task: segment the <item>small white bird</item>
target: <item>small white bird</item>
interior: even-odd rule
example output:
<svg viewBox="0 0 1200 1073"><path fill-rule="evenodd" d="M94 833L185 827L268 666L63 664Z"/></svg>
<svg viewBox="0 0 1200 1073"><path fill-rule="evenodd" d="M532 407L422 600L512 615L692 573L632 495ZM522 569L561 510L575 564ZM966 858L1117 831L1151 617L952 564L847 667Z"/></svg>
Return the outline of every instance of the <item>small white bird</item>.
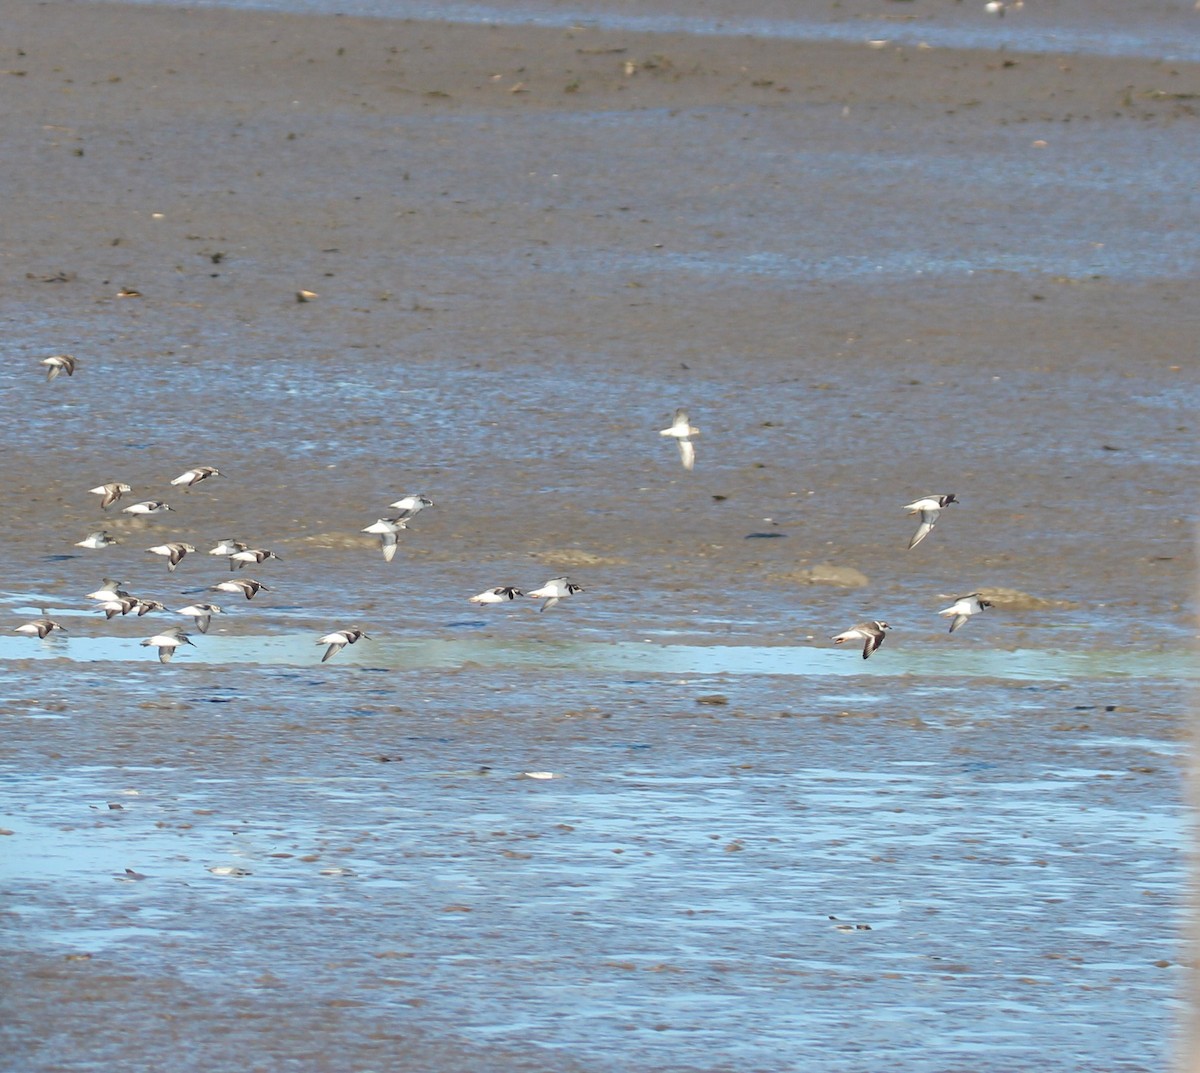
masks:
<svg viewBox="0 0 1200 1073"><path fill-rule="evenodd" d="M128 596L124 597L116 597L101 603L99 609L105 613L106 619L110 620L118 615L124 616L138 608L140 601L135 597Z"/></svg>
<svg viewBox="0 0 1200 1073"><path fill-rule="evenodd" d="M891 628L887 622L873 620L858 624L832 638L835 644L841 644L848 641L864 641L862 656L864 660L869 658L872 653L882 645L885 637L885 631Z"/></svg>
<svg viewBox="0 0 1200 1073"><path fill-rule="evenodd" d="M690 425L688 412L681 407L675 411L672 425L668 428L660 431L660 436L675 438L678 446L681 462L685 470L692 470L695 462L695 448L691 438L700 434L700 430Z"/></svg>
<svg viewBox="0 0 1200 1073"><path fill-rule="evenodd" d="M197 603L177 610L176 613L193 617L197 626L202 634L207 634L212 616L223 613L222 608L217 605L209 603Z"/></svg>
<svg viewBox="0 0 1200 1073"><path fill-rule="evenodd" d="M558 603L562 599L585 590L565 576L561 576L548 581L540 588L526 594L529 598L546 600L540 609L542 612Z"/></svg>
<svg viewBox="0 0 1200 1073"><path fill-rule="evenodd" d="M469 602L479 605L487 605L498 604L510 601L516 597L525 595L520 589L509 586L490 589L470 598Z"/></svg>
<svg viewBox="0 0 1200 1073"><path fill-rule="evenodd" d="M89 534L85 539L75 543L74 545L90 549L100 549L121 542L105 531L96 531Z"/></svg>
<svg viewBox="0 0 1200 1073"><path fill-rule="evenodd" d="M398 547L398 535L400 531L407 529L407 518L413 515L402 515L389 519L379 519L370 526L361 530L366 533L376 534L380 536L382 552L386 562L392 562Z"/></svg>
<svg viewBox="0 0 1200 1073"><path fill-rule="evenodd" d="M267 586L255 580L238 578L219 583L210 587L210 591L218 591L244 595L248 602L261 590L271 591Z"/></svg>
<svg viewBox="0 0 1200 1073"><path fill-rule="evenodd" d="M168 572L174 572L180 561L189 553L193 553L197 550L193 545L183 542L172 542L148 548L147 553L165 556L168 560Z"/></svg>
<svg viewBox="0 0 1200 1073"><path fill-rule="evenodd" d="M216 556L229 556L248 548L248 544L229 538L223 538L217 542L215 547L209 550L208 554Z"/></svg>
<svg viewBox="0 0 1200 1073"><path fill-rule="evenodd" d="M973 593L965 596L955 596L953 605L938 612L940 616L952 617L952 621L948 631L952 633L967 622L970 616L981 612L987 608L993 606L991 602L983 599L979 593Z"/></svg>
<svg viewBox="0 0 1200 1073"><path fill-rule="evenodd" d="M958 501L954 493L926 496L903 507L910 515L920 514L921 520L919 527L908 545L909 550L913 549L927 537L938 521L941 511L950 504Z"/></svg>
<svg viewBox="0 0 1200 1073"><path fill-rule="evenodd" d="M158 657L161 663L169 663L177 648L185 644L195 646L181 627L172 626L165 629L160 633L142 641L140 645L144 647L153 646L158 647Z"/></svg>
<svg viewBox="0 0 1200 1073"><path fill-rule="evenodd" d="M122 512L131 514L137 516L144 516L160 514L174 509L162 501L142 501L123 508Z"/></svg>
<svg viewBox="0 0 1200 1073"><path fill-rule="evenodd" d="M106 509L113 503L119 500L124 494L132 491L131 485L120 482L110 482L94 488L89 489L89 493L102 495L101 508Z"/></svg>
<svg viewBox="0 0 1200 1073"><path fill-rule="evenodd" d="M167 611L165 604L155 600L138 598L137 601L137 611L138 617L142 617L153 611Z"/></svg>
<svg viewBox="0 0 1200 1073"><path fill-rule="evenodd" d="M29 636L34 636L44 640L52 631L57 630L64 632L69 632L62 625L48 618L43 617L15 627L13 631Z"/></svg>
<svg viewBox="0 0 1200 1073"><path fill-rule="evenodd" d="M174 486L184 485L185 490L205 480L215 476L223 476L217 468L209 466L197 466L186 471L169 483Z"/></svg>
<svg viewBox="0 0 1200 1073"><path fill-rule="evenodd" d="M259 564L270 558L277 559L281 558L272 551L264 549L251 549L247 548L236 552L230 555L231 569L235 566L239 569L250 563Z"/></svg>
<svg viewBox="0 0 1200 1073"><path fill-rule="evenodd" d="M76 360L73 356L65 354L51 356L40 360L40 363L48 368L47 381L51 381L64 372L68 377L73 376L76 366Z"/></svg>
<svg viewBox="0 0 1200 1073"><path fill-rule="evenodd" d="M118 598L129 597L129 593L122 589L124 583L108 578L103 578L101 587L96 591L86 594L87 598L100 601L106 601Z"/></svg>
<svg viewBox="0 0 1200 1073"><path fill-rule="evenodd" d="M406 520L413 517L425 508L435 506L434 502L422 494L407 494L389 505L401 512L401 516Z"/></svg>
<svg viewBox="0 0 1200 1073"><path fill-rule="evenodd" d="M354 643L361 638L371 639L360 629L352 628L332 632L320 638L316 643L327 645L327 649L321 660L322 663L328 660L345 646Z"/></svg>

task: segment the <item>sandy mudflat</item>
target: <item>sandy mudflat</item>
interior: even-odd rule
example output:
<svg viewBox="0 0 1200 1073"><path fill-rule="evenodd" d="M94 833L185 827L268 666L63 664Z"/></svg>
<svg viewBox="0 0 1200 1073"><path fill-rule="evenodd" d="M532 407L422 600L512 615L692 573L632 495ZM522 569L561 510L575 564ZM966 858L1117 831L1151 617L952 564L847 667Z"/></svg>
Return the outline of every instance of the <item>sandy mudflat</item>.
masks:
<svg viewBox="0 0 1200 1073"><path fill-rule="evenodd" d="M8 1050L28 1069L786 1070L1004 1068L1158 1068L1171 1019L1179 885L1180 653L1190 642L1194 560L1200 69L1145 59L203 11L11 0L4 10L0 281L0 519L6 616L45 605L71 613L69 639L2 650L12 683L4 827L14 905ZM229 573L201 552L228 536L279 551L257 574L273 588L165 669L136 645L151 623L98 619L80 596L110 575L175 607ZM496 584L532 586L567 570L587 591L548 613L482 615L464 597ZM824 677L828 634L879 615L897 627L867 668ZM391 565L361 531L404 491L433 496ZM111 479L172 502L174 515L142 524L101 512L88 488ZM977 586L1017 593L950 638L935 610ZM915 551L902 503L949 490L962 499ZM658 432L682 404L702 430L691 474ZM354 622L376 637L320 667L313 636ZM762 673L694 655L716 644L777 653ZM680 671L629 655L646 637L691 645ZM145 548L170 537L199 546L172 576ZM80 360L77 375L46 384L37 361L63 351ZM196 463L228 473L185 494L166 482ZM72 544L103 524L124 542L93 554ZM447 668L431 643L476 644ZM261 658L222 666L242 636ZM786 663L801 647L812 676Z"/></svg>

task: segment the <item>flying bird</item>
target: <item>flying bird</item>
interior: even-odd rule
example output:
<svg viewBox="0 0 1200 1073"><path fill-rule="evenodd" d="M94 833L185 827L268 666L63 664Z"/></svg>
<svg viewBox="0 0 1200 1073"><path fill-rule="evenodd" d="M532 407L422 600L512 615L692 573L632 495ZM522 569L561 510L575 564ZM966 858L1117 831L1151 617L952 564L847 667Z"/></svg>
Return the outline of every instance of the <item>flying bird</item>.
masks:
<svg viewBox="0 0 1200 1073"><path fill-rule="evenodd" d="M142 501L123 508L122 512L131 514L137 516L148 516L174 510L163 501Z"/></svg>
<svg viewBox="0 0 1200 1073"><path fill-rule="evenodd" d="M100 549L120 542L105 531L96 531L89 534L85 539L75 543L74 545L90 549Z"/></svg>
<svg viewBox="0 0 1200 1073"><path fill-rule="evenodd" d="M40 360L40 363L48 368L47 381L52 381L64 372L68 377L73 376L76 366L76 360L72 355L61 354L51 356Z"/></svg>
<svg viewBox="0 0 1200 1073"><path fill-rule="evenodd" d="M215 476L223 476L217 468L209 466L197 466L186 471L169 482L174 486L184 485L185 490L205 480Z"/></svg>
<svg viewBox="0 0 1200 1073"><path fill-rule="evenodd" d="M561 576L548 581L540 588L526 594L529 598L546 600L539 611L544 611L558 603L562 599L585 590L565 576Z"/></svg>
<svg viewBox="0 0 1200 1073"><path fill-rule="evenodd" d="M327 649L321 660L322 663L328 660L345 646L354 643L361 638L371 639L361 629L353 628L334 631L320 638L316 643L327 645Z"/></svg>
<svg viewBox="0 0 1200 1073"><path fill-rule="evenodd" d="M841 644L848 641L864 641L862 656L864 660L869 658L871 654L881 646L885 637L885 631L891 628L887 622L873 620L858 624L832 638L835 644Z"/></svg>
<svg viewBox="0 0 1200 1073"><path fill-rule="evenodd" d="M209 603L198 603L178 609L176 613L193 617L198 628L202 634L207 634L212 616L223 613L222 608L217 605Z"/></svg>
<svg viewBox="0 0 1200 1073"><path fill-rule="evenodd" d="M379 519L371 525L361 531L380 536L382 551L385 562L391 562L397 550L400 531L407 529L407 519L413 515L402 514L394 518L386 519Z"/></svg>
<svg viewBox="0 0 1200 1073"><path fill-rule="evenodd" d="M119 500L124 494L132 491L131 485L120 482L110 482L88 490L90 493L102 496L101 508L106 509L113 503Z"/></svg>
<svg viewBox="0 0 1200 1073"><path fill-rule="evenodd" d="M153 646L158 648L158 659L163 663L170 662L177 648L185 644L195 645L181 627L172 626L165 629L160 633L142 641L141 646L146 647Z"/></svg>
<svg viewBox="0 0 1200 1073"><path fill-rule="evenodd" d="M927 496L907 505L903 508L911 515L919 514L921 519L919 526L908 546L909 550L915 547L925 539L933 529L939 519L941 511L950 504L958 501L954 493Z"/></svg>
<svg viewBox="0 0 1200 1073"><path fill-rule="evenodd" d="M938 612L940 616L953 617L948 631L952 633L961 626L967 623L970 617L993 605L990 601L984 600L979 593L973 593L966 596L955 596L953 605Z"/></svg>
<svg viewBox="0 0 1200 1073"><path fill-rule="evenodd" d="M406 494L394 503L388 505L401 512L401 517L407 521L426 508L435 506L434 502L422 494Z"/></svg>
<svg viewBox="0 0 1200 1073"><path fill-rule="evenodd" d="M251 600L260 590L271 591L267 586L255 580L250 579L234 578L209 587L211 591L218 591L244 595L247 601Z"/></svg>
<svg viewBox="0 0 1200 1073"><path fill-rule="evenodd" d="M470 598L469 602L479 605L487 605L498 604L510 601L516 597L524 595L521 590L511 586L491 588Z"/></svg>
<svg viewBox="0 0 1200 1073"><path fill-rule="evenodd" d="M27 636L35 636L43 640L54 630L69 632L62 625L48 618L42 617L14 628L14 631Z"/></svg>
<svg viewBox="0 0 1200 1073"><path fill-rule="evenodd" d="M232 570L235 566L239 569L250 563L260 564L270 558L278 559L281 558L272 551L264 549L251 549L247 548L236 552L229 556Z"/></svg>
<svg viewBox="0 0 1200 1073"><path fill-rule="evenodd" d="M87 598L100 601L106 601L118 598L129 597L129 593L122 589L124 583L108 578L103 578L101 587L96 591L86 594Z"/></svg>
<svg viewBox="0 0 1200 1073"><path fill-rule="evenodd" d="M695 459L695 448L691 438L700 434L699 429L690 425L688 412L681 407L675 411L672 425L668 428L661 430L660 436L671 437L676 440L682 465L687 470L693 470Z"/></svg>
<svg viewBox="0 0 1200 1073"><path fill-rule="evenodd" d="M195 552L196 548L190 544L183 542L172 542L148 548L146 552L163 556L168 559L168 572L174 572L177 566L186 554Z"/></svg>

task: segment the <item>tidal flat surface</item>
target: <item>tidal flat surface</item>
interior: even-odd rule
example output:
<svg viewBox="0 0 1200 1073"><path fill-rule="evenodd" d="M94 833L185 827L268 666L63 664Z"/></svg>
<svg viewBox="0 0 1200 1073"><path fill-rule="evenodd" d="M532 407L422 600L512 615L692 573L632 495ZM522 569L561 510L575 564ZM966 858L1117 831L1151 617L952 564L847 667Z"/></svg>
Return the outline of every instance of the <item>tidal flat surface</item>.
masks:
<svg viewBox="0 0 1200 1073"><path fill-rule="evenodd" d="M723 32L721 5L564 8L447 9L447 22L111 4L10 4L5 116L7 229L0 278L7 355L0 367L1 616L0 876L5 890L0 1049L20 1071L767 1070L1161 1070L1193 962L1183 943L1189 695L1194 689L1196 467L1197 67L1153 43L1180 34L1174 13L1108 5L1091 20L1061 4L1049 29L914 0L884 46L865 5L812 15L839 28L814 33L769 2L736 13L774 23L758 37ZM106 618L84 597L107 576L172 609L213 598L226 610L167 666L139 642L184 617ZM529 589L566 572L585 590L543 613L531 599L479 610L466 597L498 584ZM432 496L388 564L364 528L411 491ZM116 479L175 510L143 522L102 509L89 488ZM951 490L961 498L912 552L909 500ZM895 627L869 662L829 637L868 617ZM679 405L701 429L692 473L659 433ZM236 574L206 550L229 536L280 556ZM997 605L950 636L938 609L979 588ZM352 625L370 635L321 665L321 634ZM42 643L9 631L45 611L68 629ZM250 603L208 587L247 574L269 586ZM169 539L196 545L174 573L145 549ZM185 493L167 482L197 463L225 473ZM78 373L47 384L39 359L66 351ZM122 542L95 552L74 543L102 527Z"/></svg>

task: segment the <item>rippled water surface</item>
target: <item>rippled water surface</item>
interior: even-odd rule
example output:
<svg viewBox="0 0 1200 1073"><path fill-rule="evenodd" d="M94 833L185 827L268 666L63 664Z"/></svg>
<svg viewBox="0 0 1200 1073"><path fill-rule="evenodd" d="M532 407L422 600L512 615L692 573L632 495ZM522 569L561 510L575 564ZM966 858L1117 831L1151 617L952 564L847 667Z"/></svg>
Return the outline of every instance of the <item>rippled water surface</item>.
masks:
<svg viewBox="0 0 1200 1073"><path fill-rule="evenodd" d="M530 107L399 97L390 72L330 103L289 80L332 59L327 21L283 28L226 98L160 116L150 95L90 113L81 102L136 81L136 69L80 77L28 43L26 86L50 68L52 92L6 127L19 205L0 303L10 355L0 365L0 683L0 885L4 886L0 1047L13 1071L740 1071L1161 1070L1182 1008L1188 698L1194 687L1195 366L1196 148L1185 71L1176 96L1050 119L1020 98L976 124L960 98L926 111L769 91L764 105L602 106ZM950 48L1005 48L985 78L1020 77L1026 56L1192 57L1190 2L1141 19L1069 3L988 20L977 4L886 4L809 13L763 4L336 5L336 11L489 23L813 40L878 38ZM364 529L404 492L431 495L389 564ZM144 642L202 598L225 610L167 665ZM543 613L531 599L479 610L466 597L497 584L531 589L563 573L583 590ZM88 488L118 478L175 509L145 522L102 509ZM85 595L108 576L169 610L108 621ZM960 498L917 549L904 502L953 489ZM680 404L701 429L692 473L658 434ZM231 536L279 555L236 575L207 549ZM830 635L875 617L893 628L869 661ZM938 610L978 587L996 604L951 635ZM322 663L322 634L354 625L369 635ZM37 360L69 348L79 373L46 384ZM174 573L146 550L170 538L196 545ZM209 587L248 574L268 585L252 602ZM196 463L225 473L185 493L168 480ZM67 628L42 642L11 631L43 613ZM121 543L92 553L75 542L104 525ZM465 83L491 85L492 68L467 60Z"/></svg>

